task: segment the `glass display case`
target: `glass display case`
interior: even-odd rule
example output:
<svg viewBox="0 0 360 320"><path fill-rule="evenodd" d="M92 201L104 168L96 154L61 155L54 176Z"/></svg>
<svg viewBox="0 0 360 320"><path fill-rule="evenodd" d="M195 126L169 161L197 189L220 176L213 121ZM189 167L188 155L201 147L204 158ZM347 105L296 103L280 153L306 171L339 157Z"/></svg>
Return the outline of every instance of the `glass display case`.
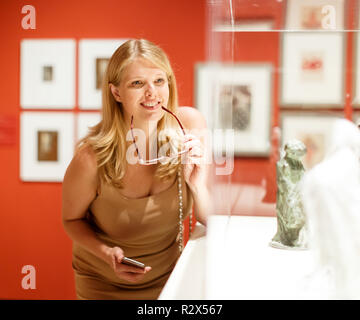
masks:
<svg viewBox="0 0 360 320"><path fill-rule="evenodd" d="M309 227L309 217L304 206L301 190L300 180L292 181L298 194L291 193L287 199L289 210L302 206L305 235L308 239L308 245L304 251L290 245L280 249L268 245L279 230L279 171L276 164L286 156L285 145L295 139L303 143L307 151L300 159L305 175L328 158L334 135L334 127L339 119L347 119L354 127L359 121L359 101L360 87L358 62L360 52L359 29L359 0L207 0L207 61L198 64L195 69L195 105L205 115L209 130L212 172L210 186L212 205L206 233L206 245L202 242L198 250L205 251L202 262L203 273L197 285L203 289L197 298L216 299L271 299L355 297L351 294L339 295L334 279L335 266L331 272L324 271L316 273L319 268L319 257L326 248L313 246L313 240ZM195 249L195 239L190 250Z"/></svg>

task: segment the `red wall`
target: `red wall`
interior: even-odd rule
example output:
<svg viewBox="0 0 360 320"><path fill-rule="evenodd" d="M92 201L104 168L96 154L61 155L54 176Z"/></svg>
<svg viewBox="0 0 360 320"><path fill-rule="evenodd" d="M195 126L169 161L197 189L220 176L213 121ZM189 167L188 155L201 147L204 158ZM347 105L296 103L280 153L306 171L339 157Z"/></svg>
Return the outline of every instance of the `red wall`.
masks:
<svg viewBox="0 0 360 320"><path fill-rule="evenodd" d="M178 81L180 105L193 105L193 63L205 60L205 0L183 0L179 1L159 0L103 0L99 1L83 0L70 1L34 0L30 2L15 0L2 0L0 4L0 35L1 39L0 66L0 124L6 115L8 123L16 125L15 134L15 142L9 145L0 144L0 166L1 170L0 199L0 253L0 298L33 299L75 299L73 276L71 265L71 241L64 232L61 222L61 183L24 183L19 180L19 117L20 113L19 96L19 76L20 40L26 38L74 38L78 40L82 38L145 38L158 44L168 53ZM30 4L36 8L36 30L23 30L21 26L22 15L21 10L25 4ZM21 272L23 265L33 265L36 270L36 290L23 290L20 282L24 276Z"/></svg>
<svg viewBox="0 0 360 320"><path fill-rule="evenodd" d="M73 276L71 265L71 241L64 232L61 222L61 183L24 183L19 180L19 117L20 113L19 96L19 74L20 40L26 38L74 38L78 40L82 38L146 38L158 44L168 53L176 75L178 83L180 105L193 105L194 89L194 63L205 60L206 48L206 0L139 0L135 1L123 0L80 0L72 1L32 0L30 4L36 8L36 30L22 30L21 25L21 8L29 2L17 0L1 0L0 5L0 35L1 39L0 66L0 134L4 126L4 118L10 128L7 132L12 135L11 127L15 125L14 141L6 145L0 136L0 213L1 217L0 228L0 298L33 299L75 299ZM279 108L280 33L237 33L235 37L235 61L270 62L275 66L272 119L272 125L279 125ZM236 19L251 18L273 19L277 28L282 29L282 16L285 1L261 0L261 6L253 7L253 0L242 0L235 3ZM267 158L244 158L235 160L235 171L231 178L233 182L259 184L266 175L267 166L269 162ZM347 75L345 81L346 92L350 95L344 110L346 117L351 118L352 76L352 50L353 46L352 35L350 32L347 36ZM25 290L20 286L23 275L20 271L24 265L34 265L37 273L35 290ZM353 23L353 9L355 0L346 1L349 10L349 23Z"/></svg>

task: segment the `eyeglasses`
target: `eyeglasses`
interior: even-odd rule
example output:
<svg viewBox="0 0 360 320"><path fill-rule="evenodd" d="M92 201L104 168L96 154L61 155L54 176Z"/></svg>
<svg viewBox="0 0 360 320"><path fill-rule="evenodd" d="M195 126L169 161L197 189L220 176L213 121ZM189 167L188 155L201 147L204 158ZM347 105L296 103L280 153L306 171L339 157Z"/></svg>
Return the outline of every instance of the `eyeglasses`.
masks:
<svg viewBox="0 0 360 320"><path fill-rule="evenodd" d="M131 123L130 127L131 131L132 139L136 149L137 155L139 159L139 163L143 165L150 165L155 164L160 161L169 160L174 159L187 152L187 150L183 150L173 155L167 156L162 156L154 159L148 160L144 160L141 156L139 150L135 141L135 137L133 131L134 126L133 125L133 114L131 117ZM173 116L177 121L182 131L184 136L186 135L184 128L177 116L171 111L165 107L161 106L161 108Z"/></svg>

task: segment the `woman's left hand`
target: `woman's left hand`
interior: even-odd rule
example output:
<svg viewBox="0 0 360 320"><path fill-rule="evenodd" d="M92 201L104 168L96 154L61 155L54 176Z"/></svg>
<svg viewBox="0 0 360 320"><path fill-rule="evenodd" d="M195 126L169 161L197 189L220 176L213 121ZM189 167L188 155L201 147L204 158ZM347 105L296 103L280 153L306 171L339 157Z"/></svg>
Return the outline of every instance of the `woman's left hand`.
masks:
<svg viewBox="0 0 360 320"><path fill-rule="evenodd" d="M184 147L187 152L183 155L181 160L184 167L184 176L185 180L192 191L194 191L204 186L206 182L206 174L205 151L204 146L200 139L194 135L190 134L186 134L184 138Z"/></svg>

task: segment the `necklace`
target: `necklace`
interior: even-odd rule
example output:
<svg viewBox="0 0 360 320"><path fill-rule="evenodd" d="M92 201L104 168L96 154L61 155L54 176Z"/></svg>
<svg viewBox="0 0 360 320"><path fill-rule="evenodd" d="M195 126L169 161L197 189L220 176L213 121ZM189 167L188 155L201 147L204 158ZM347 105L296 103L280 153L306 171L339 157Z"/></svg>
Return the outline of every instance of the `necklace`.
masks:
<svg viewBox="0 0 360 320"><path fill-rule="evenodd" d="M184 236L183 214L183 202L182 191L181 166L179 166L178 173L177 172L178 178L178 188L179 208L179 249L180 253L182 253L184 246L183 240ZM189 237L190 237L192 230L192 213L190 213L189 224Z"/></svg>

